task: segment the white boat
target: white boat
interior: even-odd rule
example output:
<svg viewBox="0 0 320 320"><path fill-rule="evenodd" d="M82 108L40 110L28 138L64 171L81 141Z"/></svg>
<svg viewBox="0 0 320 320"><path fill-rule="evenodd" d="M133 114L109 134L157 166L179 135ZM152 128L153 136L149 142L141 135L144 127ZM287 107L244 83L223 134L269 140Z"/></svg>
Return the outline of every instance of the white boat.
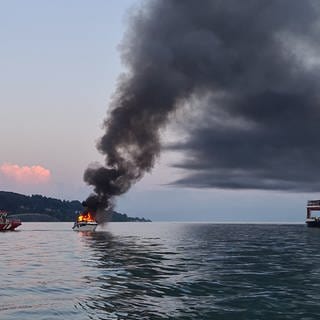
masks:
<svg viewBox="0 0 320 320"><path fill-rule="evenodd" d="M98 225L94 217L91 213L86 211L87 212L80 213L80 214L77 218L77 219L72 228L75 231L91 231L91 232L95 231Z"/></svg>
<svg viewBox="0 0 320 320"><path fill-rule="evenodd" d="M307 212L306 223L308 227L313 227L320 228L320 217L316 216L312 216L312 211L320 211L320 200L309 200L307 204Z"/></svg>
<svg viewBox="0 0 320 320"><path fill-rule="evenodd" d="M75 231L89 231L94 232L96 229L98 225L96 222L84 222L86 221L78 222L79 221L75 222L73 227L71 228Z"/></svg>

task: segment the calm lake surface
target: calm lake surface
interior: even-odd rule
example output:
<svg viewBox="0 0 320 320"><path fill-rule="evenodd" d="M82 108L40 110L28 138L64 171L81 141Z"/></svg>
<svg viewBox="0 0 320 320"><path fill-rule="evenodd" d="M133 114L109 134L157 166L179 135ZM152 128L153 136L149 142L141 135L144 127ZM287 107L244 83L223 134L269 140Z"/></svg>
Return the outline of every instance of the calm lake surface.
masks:
<svg viewBox="0 0 320 320"><path fill-rule="evenodd" d="M15 232L0 233L1 245L0 276L0 319L34 319L206 319L318 319L320 314L320 230L309 229L302 225L264 225L185 223L109 223L103 231L92 233L78 233L71 230L72 223L25 223Z"/></svg>

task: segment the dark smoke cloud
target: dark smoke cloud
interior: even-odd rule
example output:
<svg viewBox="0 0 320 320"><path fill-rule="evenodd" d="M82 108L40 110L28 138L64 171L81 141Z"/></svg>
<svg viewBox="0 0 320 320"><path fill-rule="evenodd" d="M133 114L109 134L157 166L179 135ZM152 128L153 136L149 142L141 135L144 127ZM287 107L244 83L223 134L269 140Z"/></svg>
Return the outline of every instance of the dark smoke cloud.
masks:
<svg viewBox="0 0 320 320"><path fill-rule="evenodd" d="M320 130L318 125L320 116L318 87L319 83L319 67L315 64L318 51L318 26L319 10L317 1L283 0L198 0L149 0L144 2L131 18L128 32L122 45L122 57L128 71L121 76L108 117L104 124L106 130L97 147L106 157L105 166L89 168L83 177L87 183L94 186L95 195L89 198L97 206L105 207L113 196L122 194L147 171L151 170L160 151L159 131L168 122L172 113L187 102L196 101L198 120L188 124L189 138L171 146L172 149L185 151L186 160L176 166L189 170L190 174L175 183L184 186L230 188L247 188L293 190L318 190L320 153L317 149Z"/></svg>
<svg viewBox="0 0 320 320"><path fill-rule="evenodd" d="M317 65L315 60L319 52L319 3L312 1L280 1L207 1L206 11L199 20L190 18L190 23L193 29L205 36L197 38L199 43L210 43L210 37L216 39L217 47L210 46L206 62L206 70L208 77L205 83L197 82L197 89L211 97L199 102L203 115L196 124L188 126L189 138L185 141L176 144L171 148L182 150L186 153L186 160L176 166L188 170L189 174L175 183L179 185L194 187L209 187L239 189L260 189L306 191L320 191L320 153L319 148L320 128L318 124L320 119L320 97L319 60ZM196 63L203 60L196 51L193 56L188 58ZM196 78L202 76L201 70L192 68ZM193 8L192 17L199 17L197 9Z"/></svg>

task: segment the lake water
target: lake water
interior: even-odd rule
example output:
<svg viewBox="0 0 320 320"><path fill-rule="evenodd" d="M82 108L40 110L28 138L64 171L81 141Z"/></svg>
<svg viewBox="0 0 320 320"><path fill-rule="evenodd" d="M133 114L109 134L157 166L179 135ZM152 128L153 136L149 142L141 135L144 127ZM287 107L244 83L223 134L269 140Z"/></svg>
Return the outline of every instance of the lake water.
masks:
<svg viewBox="0 0 320 320"><path fill-rule="evenodd" d="M187 223L111 223L102 231L91 233L79 233L71 231L72 223L25 223L15 232L0 233L1 245L0 276L0 319L34 319L189 319L318 319L320 296L320 229L309 229L302 225L263 225Z"/></svg>

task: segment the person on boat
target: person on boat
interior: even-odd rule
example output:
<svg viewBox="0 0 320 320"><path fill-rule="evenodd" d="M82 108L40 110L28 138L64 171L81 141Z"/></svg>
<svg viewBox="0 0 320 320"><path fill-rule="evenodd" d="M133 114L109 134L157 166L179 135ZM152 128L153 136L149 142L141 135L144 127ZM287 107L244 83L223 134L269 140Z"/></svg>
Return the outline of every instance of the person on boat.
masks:
<svg viewBox="0 0 320 320"><path fill-rule="evenodd" d="M4 212L3 215L3 219L5 224L7 221L7 212Z"/></svg>
<svg viewBox="0 0 320 320"><path fill-rule="evenodd" d="M3 211L0 211L0 223L6 223L7 221L7 213Z"/></svg>

